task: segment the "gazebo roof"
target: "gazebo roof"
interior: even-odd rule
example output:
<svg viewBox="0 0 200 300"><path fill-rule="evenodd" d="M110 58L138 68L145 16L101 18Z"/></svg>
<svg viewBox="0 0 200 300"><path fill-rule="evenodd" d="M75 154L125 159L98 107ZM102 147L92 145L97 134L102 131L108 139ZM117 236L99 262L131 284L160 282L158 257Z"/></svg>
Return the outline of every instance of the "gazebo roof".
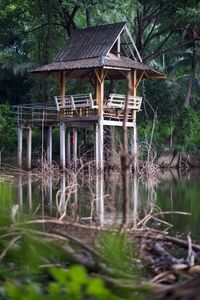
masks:
<svg viewBox="0 0 200 300"><path fill-rule="evenodd" d="M130 44L125 36L125 42L122 43L123 37L125 33L128 33L125 22L118 23L98 26L76 30L68 40L64 48L60 50L56 57L54 62L32 70L31 73L46 73L46 74L66 71L70 78L77 78L86 79L90 78L92 71L97 68L101 68L108 69L107 79L120 79L125 76L120 72L116 72L116 70L127 71L127 70L136 69L143 74L143 78L147 77L160 78L164 78L165 75L142 63L139 55L135 45L131 46L135 49L131 50ZM117 52L117 41L120 41L120 56ZM132 59L128 57L127 51L130 51ZM138 61L135 56L138 56ZM131 37L131 44L133 42Z"/></svg>

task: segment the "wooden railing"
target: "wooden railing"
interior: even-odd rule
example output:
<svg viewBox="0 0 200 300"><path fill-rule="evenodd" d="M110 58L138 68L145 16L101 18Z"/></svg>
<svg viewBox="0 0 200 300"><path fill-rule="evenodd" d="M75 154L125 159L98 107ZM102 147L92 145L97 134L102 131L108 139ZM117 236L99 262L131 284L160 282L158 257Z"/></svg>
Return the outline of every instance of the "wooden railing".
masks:
<svg viewBox="0 0 200 300"><path fill-rule="evenodd" d="M124 109L125 107L125 105L126 95L116 94L110 94L109 98L105 103L104 109L105 108L109 108ZM128 99L128 109L131 110L135 110L139 111L141 109L142 97L134 96L129 96Z"/></svg>
<svg viewBox="0 0 200 300"><path fill-rule="evenodd" d="M58 96L54 96L55 102L51 104L37 103L25 104L17 106L14 106L14 110L17 117L18 124L31 124L40 122L49 123L58 122L64 118L84 118L84 117L93 119L98 117L98 106L93 98L91 93L85 94L73 95L65 96L63 104L63 98ZM124 111L126 96L117 94L110 94L108 100L105 100L104 107L104 118L107 119L122 120L124 115ZM133 112L141 110L142 97L137 97L129 96L128 101L128 119L131 120L134 118Z"/></svg>

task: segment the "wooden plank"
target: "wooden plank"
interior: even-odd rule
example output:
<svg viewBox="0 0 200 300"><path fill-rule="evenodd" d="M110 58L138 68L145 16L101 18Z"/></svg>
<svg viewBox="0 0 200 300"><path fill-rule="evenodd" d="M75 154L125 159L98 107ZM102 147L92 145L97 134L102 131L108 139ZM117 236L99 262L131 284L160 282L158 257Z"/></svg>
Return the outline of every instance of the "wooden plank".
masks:
<svg viewBox="0 0 200 300"><path fill-rule="evenodd" d="M131 41L136 52L140 62L142 62L142 59L138 50L132 37L126 25L125 27L126 31Z"/></svg>
<svg viewBox="0 0 200 300"><path fill-rule="evenodd" d="M117 126L121 127L123 125L123 121L107 120L103 120L103 125L108 126ZM135 126L133 122L127 122L127 127L133 127Z"/></svg>

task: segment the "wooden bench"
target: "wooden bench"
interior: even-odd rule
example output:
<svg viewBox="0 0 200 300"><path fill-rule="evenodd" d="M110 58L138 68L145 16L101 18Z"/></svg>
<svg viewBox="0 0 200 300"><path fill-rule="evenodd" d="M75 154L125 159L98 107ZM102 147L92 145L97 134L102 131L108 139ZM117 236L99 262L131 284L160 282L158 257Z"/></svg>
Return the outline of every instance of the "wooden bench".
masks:
<svg viewBox="0 0 200 300"><path fill-rule="evenodd" d="M70 109L75 110L83 108L89 108L96 109L97 107L98 106L94 105L94 101L91 93L87 94L83 94L71 95L66 95L64 98L60 96L54 96L55 101L57 110L59 111L62 109Z"/></svg>
<svg viewBox="0 0 200 300"><path fill-rule="evenodd" d="M113 108L118 109L122 109L122 111L125 107L125 105L126 95L116 94L110 94L109 98L105 103L105 104L104 108L108 108L109 109ZM141 107L142 99L142 97L134 96L129 96L128 101L128 109L132 110L136 110L139 111Z"/></svg>
<svg viewBox="0 0 200 300"><path fill-rule="evenodd" d="M126 95L116 94L110 94L109 99L105 101L104 110L104 115L107 117L112 118L123 119L124 112L125 106ZM142 99L142 97L133 96L129 96L128 103L128 119L133 119L134 117L134 111L139 111L141 107Z"/></svg>

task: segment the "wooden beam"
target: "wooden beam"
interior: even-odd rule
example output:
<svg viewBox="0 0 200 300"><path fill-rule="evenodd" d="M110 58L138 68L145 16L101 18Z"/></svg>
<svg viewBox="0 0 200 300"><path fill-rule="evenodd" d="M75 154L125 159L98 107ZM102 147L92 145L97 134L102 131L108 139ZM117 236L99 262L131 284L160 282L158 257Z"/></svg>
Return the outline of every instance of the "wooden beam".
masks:
<svg viewBox="0 0 200 300"><path fill-rule="evenodd" d="M136 52L140 62L142 62L142 59L138 50L132 37L126 25L125 29L126 27L126 31L131 41Z"/></svg>
<svg viewBox="0 0 200 300"><path fill-rule="evenodd" d="M65 72L61 72L60 77L60 95L62 99L62 105L64 108L65 104L65 95L66 91L65 86ZM61 111L61 115L63 118L64 114L64 109L62 109Z"/></svg>
<svg viewBox="0 0 200 300"><path fill-rule="evenodd" d="M98 82L101 83L101 79L99 75L99 69L96 70L95 68L94 71L96 75Z"/></svg>
<svg viewBox="0 0 200 300"><path fill-rule="evenodd" d="M144 73L144 71L143 71L140 76L137 80L136 85L136 89L138 87L143 77Z"/></svg>
<svg viewBox="0 0 200 300"><path fill-rule="evenodd" d="M120 34L117 40L117 57L120 57L120 50L121 52L120 45Z"/></svg>

